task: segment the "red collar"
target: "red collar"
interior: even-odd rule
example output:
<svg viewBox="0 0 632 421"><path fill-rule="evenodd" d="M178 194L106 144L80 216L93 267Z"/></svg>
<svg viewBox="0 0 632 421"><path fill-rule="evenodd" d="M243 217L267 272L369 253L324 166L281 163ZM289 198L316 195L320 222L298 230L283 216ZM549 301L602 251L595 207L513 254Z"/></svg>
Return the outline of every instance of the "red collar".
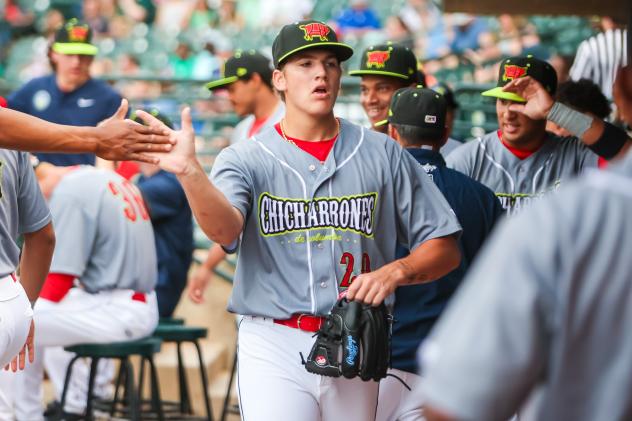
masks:
<svg viewBox="0 0 632 421"><path fill-rule="evenodd" d="M514 155L521 160L528 158L540 149L541 145L533 150L527 150L516 148L510 145L503 140L501 130L497 130L497 134L502 144Z"/></svg>

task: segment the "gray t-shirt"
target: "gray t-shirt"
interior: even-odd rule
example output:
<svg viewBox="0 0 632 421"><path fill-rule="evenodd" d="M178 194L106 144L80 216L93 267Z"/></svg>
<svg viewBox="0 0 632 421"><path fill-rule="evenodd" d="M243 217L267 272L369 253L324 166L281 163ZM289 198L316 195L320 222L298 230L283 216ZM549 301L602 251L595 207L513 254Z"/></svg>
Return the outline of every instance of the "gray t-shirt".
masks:
<svg viewBox="0 0 632 421"><path fill-rule="evenodd" d="M419 171L417 162L391 139L341 119L339 136L323 165L316 158L284 140L273 127L264 130L247 142L240 142L223 150L217 158L211 173L212 181L244 216L245 226L240 240L238 262L228 309L238 314L285 318L297 313L327 314L335 303L340 289L344 289L355 275L378 268L394 260L397 242L413 249L426 240L459 232L460 228L454 214L440 192L425 173Z"/></svg>
<svg viewBox="0 0 632 421"><path fill-rule="evenodd" d="M252 113L240 121L235 127L231 135L230 144L234 144L238 142L250 138L249 133L255 122L255 117ZM258 130L259 132L268 127L274 126L277 123L282 119L285 113L285 106L283 102L279 101L274 111Z"/></svg>
<svg viewBox="0 0 632 421"><path fill-rule="evenodd" d="M157 280L157 268L153 229L141 195L135 186L114 172L90 167L82 167L64 176L53 192L50 204L56 236L56 245L50 272L68 274L77 277L86 290L93 293L103 290L118 289L130 289L141 292L149 292L153 290Z"/></svg>
<svg viewBox="0 0 632 421"><path fill-rule="evenodd" d="M38 231L49 223L51 219L50 212L37 182L27 153L0 149L0 240L2 244L0 248L0 278L16 271L19 262L20 250L16 243L18 235Z"/></svg>
<svg viewBox="0 0 632 421"><path fill-rule="evenodd" d="M632 284L632 155L628 154L624 164L606 172L591 171L585 177L535 204L497 230L422 349L425 398L429 404L465 420L507 420L537 386L539 394L534 413L537 420L630 420L632 416Z"/></svg>
<svg viewBox="0 0 632 421"><path fill-rule="evenodd" d="M580 173L583 169L598 166L598 156L589 149L578 139L574 137L561 138L547 132L547 136L541 148L528 157L522 160L517 157L501 143L497 130L475 140L468 142L455 150L446 158L447 165L479 181L494 191L499 198L508 215L513 215L530 204L533 199L555 190L563 183Z"/></svg>

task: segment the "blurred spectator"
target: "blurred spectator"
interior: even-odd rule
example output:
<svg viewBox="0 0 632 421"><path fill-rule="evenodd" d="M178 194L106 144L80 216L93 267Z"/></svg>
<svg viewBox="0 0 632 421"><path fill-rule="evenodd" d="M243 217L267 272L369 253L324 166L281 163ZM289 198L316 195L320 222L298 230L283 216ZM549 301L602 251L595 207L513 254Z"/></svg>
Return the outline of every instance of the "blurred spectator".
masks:
<svg viewBox="0 0 632 421"><path fill-rule="evenodd" d="M612 99L612 89L617 70L628 63L627 50L627 32L624 21L620 21L613 18L603 17L601 23L604 31L582 42L578 48L575 60L570 70L570 76L572 80L590 79L598 85L607 98Z"/></svg>
<svg viewBox="0 0 632 421"><path fill-rule="evenodd" d="M235 34L241 31L244 27L244 19L238 11L237 6L237 0L222 0L219 11L219 17L223 31L228 34Z"/></svg>
<svg viewBox="0 0 632 421"><path fill-rule="evenodd" d="M581 112L603 120L607 118L611 112L611 108L609 102L600 89L594 82L586 79L582 79L576 82L574 81L567 81L559 85L555 97L556 101L560 102L573 108ZM551 121L547 121L546 129L560 137L573 136L567 130L559 126Z"/></svg>
<svg viewBox="0 0 632 421"><path fill-rule="evenodd" d="M258 2L258 16L257 20L262 28L273 28L282 26L290 22L298 21L306 19L310 14L313 8L313 0L276 0L272 2ZM239 10L243 10L240 6Z"/></svg>
<svg viewBox="0 0 632 421"><path fill-rule="evenodd" d="M158 82L154 82L142 80L128 80L124 81L120 81L116 83L116 89L120 92L122 96L131 100L138 99L157 98L161 92L161 87ZM129 54L122 54L117 58L116 74L121 76L136 77L142 77L143 73L138 58Z"/></svg>
<svg viewBox="0 0 632 421"><path fill-rule="evenodd" d="M206 42L202 51L196 55L192 72L192 78L199 80L209 80L219 76L221 65L220 60L217 58L214 44L210 42Z"/></svg>
<svg viewBox="0 0 632 421"><path fill-rule="evenodd" d="M194 9L196 0L169 0L165 1L161 1L157 10L155 20L155 25L161 29L178 33L183 30L187 26L191 12Z"/></svg>
<svg viewBox="0 0 632 421"><path fill-rule="evenodd" d="M349 32L357 32L361 33L369 30L381 28L381 24L377 14L369 5L367 0L349 0L349 7L342 10L337 18L335 19L338 29L343 35Z"/></svg>
<svg viewBox="0 0 632 421"><path fill-rule="evenodd" d="M387 18L385 28L386 38L403 46L414 50L414 35L400 15L394 15Z"/></svg>
<svg viewBox="0 0 632 421"><path fill-rule="evenodd" d="M189 79L192 77L195 60L195 56L192 54L191 49L188 43L181 41L176 48L175 53L170 56L169 61L173 77L181 79Z"/></svg>
<svg viewBox="0 0 632 421"><path fill-rule="evenodd" d="M49 48L49 57L54 73L50 75L33 79L8 97L9 107L55 123L82 126L95 126L100 122L114 114L121 102L121 96L102 81L91 79L90 68L98 48L91 43L92 35L90 27L76 19L71 19L56 33L54 41ZM84 154L36 153L40 161L50 162L58 166L64 166L82 164L95 164L95 154Z"/></svg>
<svg viewBox="0 0 632 421"><path fill-rule="evenodd" d="M41 27L41 31L44 37L48 38L54 35L59 28L64 24L64 16L59 10L55 9L49 9L46 13L42 22Z"/></svg>
<svg viewBox="0 0 632 421"><path fill-rule="evenodd" d="M566 56L557 54L553 54L548 60L555 70L557 74L558 81L563 82L567 81L569 78L569 72L573 61L573 57Z"/></svg>
<svg viewBox="0 0 632 421"><path fill-rule="evenodd" d="M483 19L471 15L458 13L451 15L451 21L453 25L454 37L451 44L451 48L452 52L459 54L463 53L467 50L474 50L478 49L480 45L481 37L489 32L487 25Z"/></svg>
<svg viewBox="0 0 632 421"><path fill-rule="evenodd" d="M82 5L83 19L93 30L93 35L97 38L109 32L109 26L108 19L102 13L101 0L84 0Z"/></svg>
<svg viewBox="0 0 632 421"><path fill-rule="evenodd" d="M118 0L118 5L124 14L126 16L136 22L143 22L149 24L153 23L156 15L156 7L154 4L153 0Z"/></svg>
<svg viewBox="0 0 632 421"><path fill-rule="evenodd" d="M200 33L210 26L213 27L217 26L219 22L219 14L217 8L210 6L210 0L198 0L195 5L195 7L191 10L187 25L188 29L197 33Z"/></svg>

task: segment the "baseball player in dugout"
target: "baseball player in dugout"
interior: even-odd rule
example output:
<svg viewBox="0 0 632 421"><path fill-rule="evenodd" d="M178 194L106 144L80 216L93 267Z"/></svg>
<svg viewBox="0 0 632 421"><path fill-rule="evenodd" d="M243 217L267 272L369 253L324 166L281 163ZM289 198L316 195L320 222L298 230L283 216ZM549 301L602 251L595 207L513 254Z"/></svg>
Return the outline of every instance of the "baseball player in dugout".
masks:
<svg viewBox="0 0 632 421"><path fill-rule="evenodd" d="M426 402L426 416L429 421L484 420L506 420L525 404L520 413L520 420L558 421L628 420L632 411L632 361L630 357L632 345L628 335L632 326L631 300L632 246L632 153L628 152L619 162L613 162L605 171L593 171L562 187L558 194L546 197L499 227L428 339L424 343L421 354ZM628 123L632 122L632 66L619 71L613 90L616 105Z"/></svg>
<svg viewBox="0 0 632 421"><path fill-rule="evenodd" d="M285 108L283 103L274 91L272 83L272 63L267 57L255 51L237 51L225 64L222 78L208 83L206 87L212 91L225 90L236 114L243 118L235 128L230 139L230 144L249 139L262 130L278 123L285 113ZM193 302L202 303L204 292L212 276L214 268L227 256L220 245L215 244L210 248L206 259L194 271L190 278L188 288L188 295Z"/></svg>
<svg viewBox="0 0 632 421"><path fill-rule="evenodd" d="M625 154L631 142L624 131L602 120L580 112L553 100L557 86L556 73L550 64L530 56L508 58L502 61L499 73L498 86L482 94L495 98L499 130L467 143L454 151L447 157L447 165L483 183L496 192L508 214L512 215L526 206L535 198L555 190L565 181L575 176L586 168L597 167L599 157L610 160ZM570 132L573 136L560 138L545 130L547 118Z"/></svg>
<svg viewBox="0 0 632 421"><path fill-rule="evenodd" d="M154 287L157 279L155 246L151 222L139 191L129 182L113 172L87 166L71 167L56 167L48 163L41 163L37 169L37 174L43 194L48 197L57 241L49 273L34 309L34 318L37 331L35 338L36 359L14 377L14 383L7 394L15 409L15 417L19 420L37 421L43 419L42 396L43 371L46 371L54 387L55 397L59 401L67 366L73 355L62 347L80 343L93 343L131 340L150 335L159 321ZM73 371L73 379L69 387L64 420L80 419L85 406L88 378L88 367L85 363ZM97 377L96 394L100 394L111 378L111 371L103 370Z"/></svg>
<svg viewBox="0 0 632 421"><path fill-rule="evenodd" d="M428 174L443 194L454 211L463 229L459 242L462 253L461 265L454 270L434 282L417 285L402 286L396 289L393 315L396 321L393 325L391 371L396 377L388 377L380 383L378 413L378 421L404 421L423 420L423 397L420 391L423 380L423 372L420 377L416 359L417 349L429 332L460 283L471 263L497 221L503 214L503 209L494 192L469 177L447 167L440 151L448 138L447 101L444 96L432 90L420 87L400 89L394 94L388 114L388 134L394 139L418 162L417 171ZM397 257L406 256L409 251L399 246ZM409 388L404 387L396 378L402 379Z"/></svg>
<svg viewBox="0 0 632 421"><path fill-rule="evenodd" d="M90 78L90 67L97 52L97 47L91 43L92 32L88 25L72 18L58 30L52 43L49 48L49 60L54 72L49 75L33 79L7 97L8 105L12 109L32 115L54 123L79 126L95 126L115 113L121 102L121 96L104 82ZM64 154L60 153L36 153L39 160L61 166L84 164L95 165L95 155L91 153Z"/></svg>
<svg viewBox="0 0 632 421"><path fill-rule="evenodd" d="M373 129L386 134L387 126L376 124L387 119L391 98L398 89L409 86L414 86L425 81L419 81L417 60L413 52L409 48L389 41L387 44L372 46L363 51L359 69L350 71L348 75L361 77L360 90L360 101Z"/></svg>
<svg viewBox="0 0 632 421"><path fill-rule="evenodd" d="M239 324L238 381L242 417L251 420L371 420L375 419L379 382L341 376L337 366L328 377L309 373L300 358L309 354L315 341L314 334L331 323L322 323L345 290L347 302L379 305L401 285L427 282L441 277L459 265L460 255L456 239L461 228L445 199L426 174L418 170L416 160L387 136L335 117L333 112L342 73L341 64L353 54L351 47L339 42L332 28L317 21L302 21L284 26L273 43L273 83L284 99L286 110L281 122L254 135L251 141L239 142L221 151L208 178L195 156L193 131L188 107L182 111L182 130L171 133L178 141L172 151L160 158L161 167L178 175L200 226L212 240L230 250L239 248L238 263L228 310L243 315ZM408 257L395 260L396 244L403 243L412 251ZM357 363L358 348L350 341L345 360ZM314 367L327 365L327 355L306 362ZM143 112L140 116L156 128L162 123Z"/></svg>
<svg viewBox="0 0 632 421"><path fill-rule="evenodd" d="M37 298L48 272L53 252L55 240L50 211L39 188L27 153L0 149L1 191L2 205L0 209L0 237L2 244L0 251L0 330L2 334L0 338L0 366L10 363L12 371L24 369L25 365L34 361L35 353L33 341L35 333L32 306ZM9 406L9 398L4 380L0 378L0 420L12 420L12 412ZM21 254L17 243L18 235L23 235L24 240ZM10 381L14 373L4 372L4 376ZM19 263L19 279L14 275Z"/></svg>

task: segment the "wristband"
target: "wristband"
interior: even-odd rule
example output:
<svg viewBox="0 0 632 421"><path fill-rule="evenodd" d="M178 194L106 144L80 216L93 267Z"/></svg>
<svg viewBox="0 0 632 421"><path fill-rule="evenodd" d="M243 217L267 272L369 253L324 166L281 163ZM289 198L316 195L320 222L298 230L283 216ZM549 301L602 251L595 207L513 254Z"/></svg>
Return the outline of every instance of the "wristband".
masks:
<svg viewBox="0 0 632 421"><path fill-rule="evenodd" d="M610 159L616 156L622 148L629 140L626 132L610 123L604 121L604 130L602 134L596 142L588 146L591 150L601 157L606 159Z"/></svg>
<svg viewBox="0 0 632 421"><path fill-rule="evenodd" d="M555 123L568 131L573 135L581 139L586 131L591 127L593 118L575 110L561 103L556 101L548 114L547 119Z"/></svg>

